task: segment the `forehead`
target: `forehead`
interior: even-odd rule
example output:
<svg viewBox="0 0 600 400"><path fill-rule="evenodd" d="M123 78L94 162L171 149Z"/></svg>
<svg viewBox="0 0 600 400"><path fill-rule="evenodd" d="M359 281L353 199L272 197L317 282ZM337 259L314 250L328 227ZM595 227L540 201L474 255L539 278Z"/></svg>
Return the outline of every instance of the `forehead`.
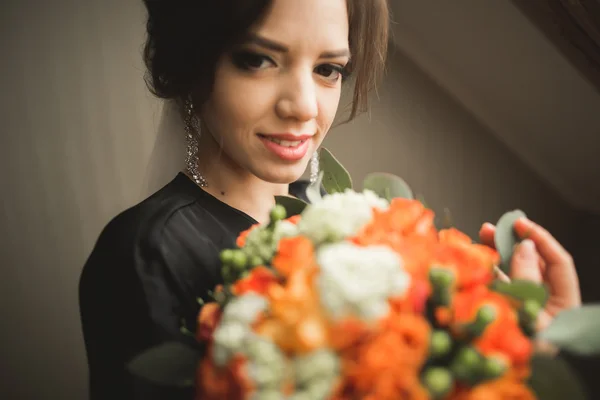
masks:
<svg viewBox="0 0 600 400"><path fill-rule="evenodd" d="M343 48L348 46L348 31L349 27L346 0L273 0L272 6L264 20L254 28L253 32L282 43L292 48L296 46L308 49L317 47L322 51L324 47Z"/></svg>

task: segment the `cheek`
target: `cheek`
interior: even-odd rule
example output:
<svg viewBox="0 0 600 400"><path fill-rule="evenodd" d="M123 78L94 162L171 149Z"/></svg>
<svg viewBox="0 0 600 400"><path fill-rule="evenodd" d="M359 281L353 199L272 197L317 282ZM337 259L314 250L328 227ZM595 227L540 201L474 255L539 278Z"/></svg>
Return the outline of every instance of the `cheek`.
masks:
<svg viewBox="0 0 600 400"><path fill-rule="evenodd" d="M341 95L341 86L333 90L329 88L323 92L322 92L320 100L319 124L322 131L325 135L333 123L339 106Z"/></svg>
<svg viewBox="0 0 600 400"><path fill-rule="evenodd" d="M271 98L268 88L258 82L239 75L226 69L216 76L213 91L203 110L205 120L215 135L221 135L226 132L235 135L251 132L268 112L271 106Z"/></svg>

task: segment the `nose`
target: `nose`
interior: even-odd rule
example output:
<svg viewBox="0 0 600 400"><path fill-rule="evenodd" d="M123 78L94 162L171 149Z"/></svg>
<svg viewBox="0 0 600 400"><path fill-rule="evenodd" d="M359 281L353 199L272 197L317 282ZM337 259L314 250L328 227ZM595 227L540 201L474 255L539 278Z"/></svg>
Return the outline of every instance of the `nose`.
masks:
<svg viewBox="0 0 600 400"><path fill-rule="evenodd" d="M308 72L298 72L289 74L287 79L283 80L281 94L277 102L276 111L280 118L287 119L294 119L298 121L308 121L317 117L318 113L317 87L312 75L312 71Z"/></svg>

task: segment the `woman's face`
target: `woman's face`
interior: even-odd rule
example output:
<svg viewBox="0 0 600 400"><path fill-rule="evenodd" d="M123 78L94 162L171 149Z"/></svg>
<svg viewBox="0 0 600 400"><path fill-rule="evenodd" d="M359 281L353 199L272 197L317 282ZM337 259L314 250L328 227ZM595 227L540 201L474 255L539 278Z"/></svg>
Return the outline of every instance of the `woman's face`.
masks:
<svg viewBox="0 0 600 400"><path fill-rule="evenodd" d="M348 20L345 0L274 0L272 7L265 19L251 30L248 40L223 56L217 64L213 92L201 110L201 117L206 128L223 149L223 160L266 181L274 183L289 183L298 179L303 173L310 158L324 138L334 119L340 99L343 69L349 61Z"/></svg>

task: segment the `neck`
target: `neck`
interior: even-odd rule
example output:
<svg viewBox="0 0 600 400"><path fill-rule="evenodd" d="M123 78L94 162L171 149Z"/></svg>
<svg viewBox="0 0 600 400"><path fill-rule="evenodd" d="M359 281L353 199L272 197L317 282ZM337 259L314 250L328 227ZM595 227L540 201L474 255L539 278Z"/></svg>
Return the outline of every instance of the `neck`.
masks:
<svg viewBox="0 0 600 400"><path fill-rule="evenodd" d="M204 190L225 203L249 215L260 223L268 222L270 211L275 204L275 195L287 195L289 190L289 184L274 184L260 179L238 165L225 154L210 133L204 133L199 139L199 149L198 153L199 165L199 170L209 185Z"/></svg>

